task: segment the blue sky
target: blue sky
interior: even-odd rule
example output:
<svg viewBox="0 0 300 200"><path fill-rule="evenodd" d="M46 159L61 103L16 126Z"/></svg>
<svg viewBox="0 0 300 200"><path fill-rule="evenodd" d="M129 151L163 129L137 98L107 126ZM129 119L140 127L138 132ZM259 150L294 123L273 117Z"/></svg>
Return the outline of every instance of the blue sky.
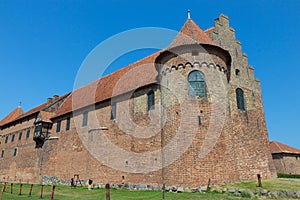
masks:
<svg viewBox="0 0 300 200"><path fill-rule="evenodd" d="M261 81L268 130L270 139L282 142L300 149L300 134L299 130L300 120L300 105L298 101L300 94L299 48L300 16L300 1L296 0L225 1L197 0L168 1L146 0L142 1L116 0L96 1L72 0L43 0L43 1L0 0L0 80L1 88L0 103L1 107L0 118L4 117L11 111L16 108L21 100L23 110L26 111L44 102L47 98L55 94L62 95L72 90L76 74L81 64L90 51L107 38L126 30L143 27L160 27L179 30L187 18L186 10L191 9L191 17L202 29L206 29L214 25L214 20L221 12L230 17L230 24L236 31L236 38L241 41L243 50L249 56L249 64L255 67L255 74ZM124 66L152 52L150 49L139 52L133 52L114 62L110 70Z"/></svg>

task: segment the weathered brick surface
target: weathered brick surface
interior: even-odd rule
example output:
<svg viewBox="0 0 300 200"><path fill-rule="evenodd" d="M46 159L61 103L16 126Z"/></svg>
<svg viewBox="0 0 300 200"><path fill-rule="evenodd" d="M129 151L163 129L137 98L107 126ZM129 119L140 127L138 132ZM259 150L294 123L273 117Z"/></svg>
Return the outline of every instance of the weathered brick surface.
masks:
<svg viewBox="0 0 300 200"><path fill-rule="evenodd" d="M2 137L1 148L5 150L4 158L1 158L1 166L0 175L20 178L25 181L36 182L41 181L43 177L55 177L59 180L68 180L75 174L79 174L81 179L86 180L90 178L99 183L121 183L124 175L126 183L138 183L163 185L190 186L195 187L206 184L210 178L213 184L231 183L243 180L255 179L257 174L262 174L264 179L275 174L274 167L268 145L268 133L267 133L259 81L254 77L253 68L248 65L247 56L242 53L241 45L235 38L234 30L230 27L226 16L221 15L216 21L215 27L210 33L210 37L223 48L229 51L233 63L229 66L223 54L217 48L209 51L199 50L198 55L193 55L191 51L184 50L178 57L165 58L164 63L158 70L161 86L153 84L138 89L127 98L121 97L117 99L117 116L116 120L111 120L111 100L99 102L93 107L86 107L72 114L67 114L53 119L53 125L50 136L54 139L47 140L41 149L35 149L32 139L22 143L14 143L4 144L5 137ZM207 86L207 97L193 98L188 95L189 89L187 79L189 73L194 70L199 70L204 73ZM1 135L11 134L27 128L33 129L34 118L9 128L1 129ZM235 89L243 88L247 111L241 111L237 109ZM147 94L152 89L155 94L155 109L148 112L147 107ZM82 128L83 112L88 111L88 125ZM66 131L66 118L71 117L71 129ZM19 148L17 157L13 158L11 150L15 147ZM57 121L61 121L61 131L56 134ZM134 155L139 155L142 161L136 162ZM239 76L235 74L235 68L240 70ZM111 161L118 167L110 166ZM201 124L197 121L200 116ZM119 148L125 152L120 153Z"/></svg>
<svg viewBox="0 0 300 200"><path fill-rule="evenodd" d="M283 153L279 154L272 154L273 159L276 169L278 173L289 174L300 174L300 156L296 154L288 154Z"/></svg>

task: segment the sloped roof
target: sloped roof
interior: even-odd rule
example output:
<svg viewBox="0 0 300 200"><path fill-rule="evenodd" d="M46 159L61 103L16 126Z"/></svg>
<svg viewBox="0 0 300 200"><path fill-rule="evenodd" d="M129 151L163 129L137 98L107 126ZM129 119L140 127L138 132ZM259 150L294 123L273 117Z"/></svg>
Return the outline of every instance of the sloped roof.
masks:
<svg viewBox="0 0 300 200"><path fill-rule="evenodd" d="M156 82L157 71L155 70L154 63L155 58L159 55L159 51L151 55L140 60L136 62L118 70L109 75L103 77L74 91L67 98L58 111L54 118L71 112L90 105L109 99L112 97L125 93L146 85Z"/></svg>
<svg viewBox="0 0 300 200"><path fill-rule="evenodd" d="M300 150L289 146L276 141L271 141L270 144L270 150L272 154L275 153L283 153L296 154L300 154Z"/></svg>
<svg viewBox="0 0 300 200"><path fill-rule="evenodd" d="M3 119L0 121L0 125L6 124L7 123L16 119L23 114L23 111L21 107L18 107L10 113Z"/></svg>
<svg viewBox="0 0 300 200"><path fill-rule="evenodd" d="M4 122L4 118L1 122L0 125L2 126L11 122L24 118L36 113L45 109L50 105L52 105L47 102L45 103L44 103L31 109L25 113L24 114L22 110L22 113L15 118L11 118L10 120L5 120ZM64 98L70 94L71 93L66 93L68 94L65 94L59 97L58 98L55 102L62 100Z"/></svg>
<svg viewBox="0 0 300 200"><path fill-rule="evenodd" d="M51 119L50 121L51 117L53 117L55 114L54 113L45 111L40 111L41 117L41 121L46 122L47 122L51 123Z"/></svg>
<svg viewBox="0 0 300 200"><path fill-rule="evenodd" d="M192 19L187 19L183 26L175 38L172 42L170 46L171 47L180 46L178 45L193 44L197 43L200 44L209 44L215 46L217 46L213 41Z"/></svg>
<svg viewBox="0 0 300 200"><path fill-rule="evenodd" d="M156 82L157 72L155 68L155 60L163 50L161 50L150 55L136 62L118 70L110 74L80 88L72 92L70 96L68 96L53 118L61 116L71 112L105 100L107 100L113 97L136 89L142 86L148 85ZM191 44L207 44L217 46L207 34L191 19L187 19L183 26L177 35L171 43L167 48L171 48L178 45Z"/></svg>

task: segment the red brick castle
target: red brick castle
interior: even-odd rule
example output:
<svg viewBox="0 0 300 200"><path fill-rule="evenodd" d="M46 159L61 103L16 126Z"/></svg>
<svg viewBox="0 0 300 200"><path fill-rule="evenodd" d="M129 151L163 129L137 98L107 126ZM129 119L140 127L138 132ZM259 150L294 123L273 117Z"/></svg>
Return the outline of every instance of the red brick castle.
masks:
<svg viewBox="0 0 300 200"><path fill-rule="evenodd" d="M215 25L204 31L189 17L178 34L168 47L67 94L50 98L44 103L24 113L19 106L0 122L0 148L1 152L0 163L0 179L32 183L45 182L67 182L77 173L82 180L93 179L95 183L124 183L154 185L170 185L195 187L206 184L210 178L212 184L221 184L253 179L260 173L264 178L273 176L275 171L269 147L260 82L254 75L254 68L248 64L247 55L242 52L241 44L235 37L235 30L229 26L228 16L220 15L215 21Z"/></svg>

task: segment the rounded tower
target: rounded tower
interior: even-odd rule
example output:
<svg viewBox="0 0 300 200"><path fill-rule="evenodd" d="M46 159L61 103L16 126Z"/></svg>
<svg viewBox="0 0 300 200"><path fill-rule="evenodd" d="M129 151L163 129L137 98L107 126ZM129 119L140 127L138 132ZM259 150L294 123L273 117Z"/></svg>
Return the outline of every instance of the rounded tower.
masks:
<svg viewBox="0 0 300 200"><path fill-rule="evenodd" d="M179 186L199 186L199 184L206 184L209 179L215 184L220 178L215 171L216 163L218 163L226 166L225 156L221 155L224 151L226 138L222 132L226 124L228 109L227 89L230 78L230 73L231 57L229 53L217 45L189 18L169 47L160 53L155 62L156 69L158 73L157 80L159 84L161 93L162 120L164 123L162 126L162 162L163 167L162 174L164 184L168 185L176 183ZM223 156L224 159L216 158ZM222 174L232 174L228 172ZM221 179L227 179L225 176Z"/></svg>

